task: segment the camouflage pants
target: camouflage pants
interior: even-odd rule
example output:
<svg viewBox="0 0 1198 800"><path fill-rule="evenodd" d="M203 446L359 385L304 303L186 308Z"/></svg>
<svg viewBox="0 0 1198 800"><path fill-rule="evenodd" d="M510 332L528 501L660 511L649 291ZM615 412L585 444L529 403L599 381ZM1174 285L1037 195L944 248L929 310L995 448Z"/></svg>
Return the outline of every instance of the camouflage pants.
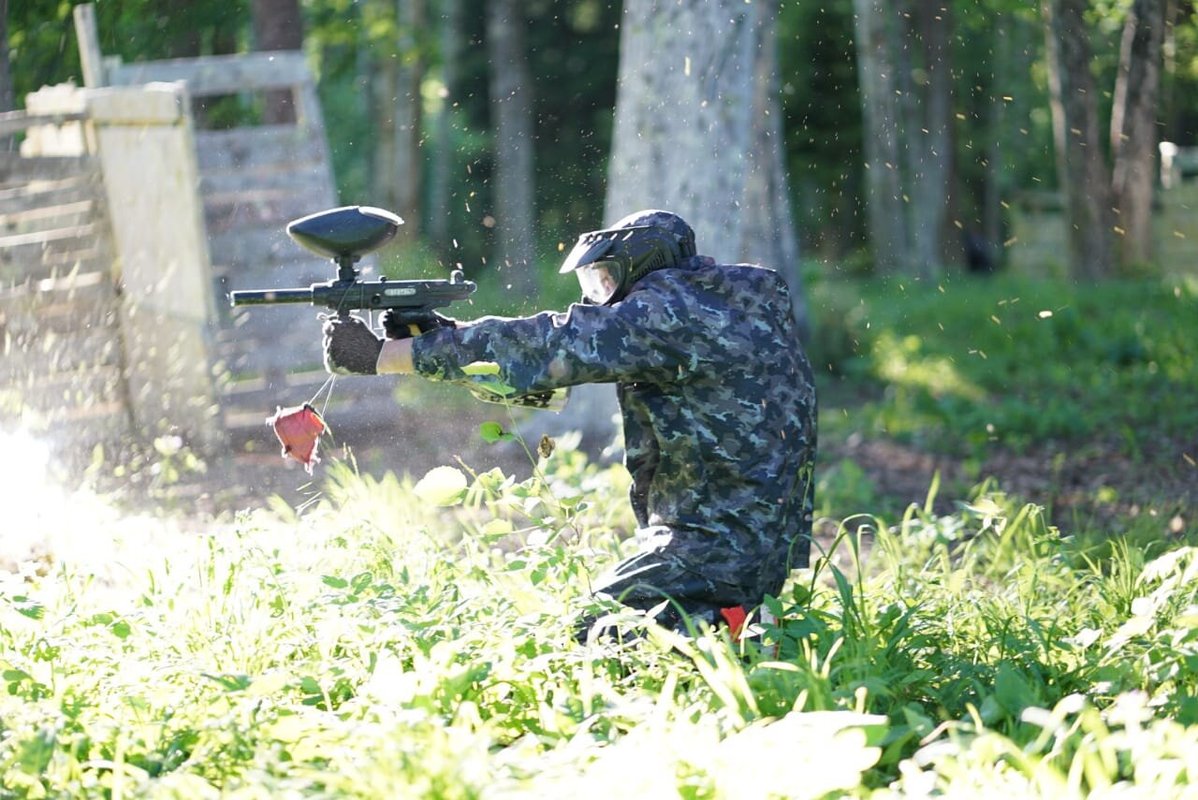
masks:
<svg viewBox="0 0 1198 800"><path fill-rule="evenodd" d="M637 553L618 564L598 580L595 592L637 609L648 610L667 600L671 601L656 619L664 626L682 630L686 627L679 610L695 623L702 620L714 625L721 623L720 609L741 606L748 610L760 603L765 592L761 590L763 571L771 571L758 554L745 552L732 542L724 541L707 534L656 527L639 531L640 548ZM777 592L783 576L768 591Z"/></svg>

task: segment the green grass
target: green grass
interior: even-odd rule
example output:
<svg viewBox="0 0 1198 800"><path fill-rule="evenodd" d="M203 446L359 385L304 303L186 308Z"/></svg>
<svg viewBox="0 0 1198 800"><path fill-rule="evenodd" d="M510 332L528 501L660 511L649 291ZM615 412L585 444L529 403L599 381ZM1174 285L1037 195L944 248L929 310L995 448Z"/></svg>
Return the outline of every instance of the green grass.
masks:
<svg viewBox="0 0 1198 800"><path fill-rule="evenodd" d="M1048 440L1083 441L1098 438L1115 442L1128 456L1139 457L1155 436L1192 438L1198 419L1198 282L1142 280L1083 285L1037 281L1007 276L986 280L958 276L934 286L895 279L871 282L813 282L810 299L816 330L811 359L827 384L840 378L875 395L870 403L855 412L852 424L873 434L883 434L947 452L973 456L994 443L1018 449Z"/></svg>
<svg viewBox="0 0 1198 800"><path fill-rule="evenodd" d="M590 580L630 548L626 472L589 463L565 440L523 481L492 468L440 467L418 481L327 463L320 496L296 510L279 501L217 521L120 514L90 498L40 488L30 453L14 452L0 482L13 491L0 544L0 797L608 797L924 797L929 795L1067 798L1110 793L1182 797L1198 779L1198 551L1190 510L1178 511L1179 526L1147 512L1105 524L1081 517L1059 530L1042 509L1001 493L1002 475L949 502L892 508L863 468L847 459L820 467L819 520L819 558L767 604L778 622L755 625L743 642L712 631L687 641L649 625L637 645L575 641L575 620L596 610ZM1192 285L1143 282L1077 287L1005 278L920 287L897 283L814 283L810 298L818 333L812 351L824 394L823 443L860 431L973 458L991 448L1030 449L1043 441L1116 443L1130 464L1155 440L1191 441L1198 422L1198 293ZM188 465L160 450L153 468L164 483ZM869 399L849 415L836 408L840 392ZM619 624L640 631L644 621L624 611ZM45 542L19 557L17 542Z"/></svg>
<svg viewBox="0 0 1198 800"><path fill-rule="evenodd" d="M6 577L0 587L0 797L395 797L626 796L737 797L906 796L936 790L968 796L1001 790L1018 797L1077 797L1118 784L1167 797L1198 776L1198 552L1185 541L1112 540L1102 535L1062 537L1039 512L983 487L954 514L938 517L914 507L900 520L851 519L812 570L800 572L771 607L780 619L739 644L715 632L687 642L654 627L638 646L574 642L574 619L589 609L588 578L625 548L619 533L630 526L619 468L599 468L563 447L528 480L440 467L418 482L358 476L343 464L333 467L322 498L299 513L280 503L196 533L156 532L115 519L90 535L97 554L67 547Z"/></svg>

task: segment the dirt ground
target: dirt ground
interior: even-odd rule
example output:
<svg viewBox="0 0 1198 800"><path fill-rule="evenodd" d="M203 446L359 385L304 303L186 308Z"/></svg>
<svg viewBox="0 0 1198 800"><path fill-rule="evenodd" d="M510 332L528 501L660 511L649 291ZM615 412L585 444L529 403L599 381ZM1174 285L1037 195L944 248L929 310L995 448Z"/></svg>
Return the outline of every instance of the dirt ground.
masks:
<svg viewBox="0 0 1198 800"><path fill-rule="evenodd" d="M1140 442L1140 456L1130 459L1116 442L1093 441L1068 447L1049 442L1022 453L995 447L980 463L929 452L894 440L853 435L846 440L820 439L819 465L828 467L848 458L863 470L888 509L924 503L935 474L941 475L936 510L950 512L981 481L992 476L1005 493L1044 506L1055 523L1081 520L1117 531L1127 520L1145 514L1160 517L1162 530L1176 535L1194 524L1198 514L1198 436L1191 442L1165 441ZM476 469L499 467L522 478L531 471L529 459L523 448L512 442L489 444L479 436L478 425L491 420L510 427L501 408L470 402L447 407L435 404L419 405L373 425L356 427L332 418L337 440L322 444L322 462L310 478L298 464L282 459L270 429L264 426L234 442L229 456L212 463L202 479L185 481L171 493L181 506L212 514L261 505L272 494L298 505L316 493L324 469L335 460L353 458L361 471L376 474L391 470L419 477L434 466L463 464ZM823 413L841 413L852 400L837 396L838 407L825 407Z"/></svg>
<svg viewBox="0 0 1198 800"><path fill-rule="evenodd" d="M889 439L865 439L852 437L847 441L826 443L821 458L827 463L848 457L868 474L882 496L901 505L924 502L933 476L939 472L942 486L935 507L945 512L983 479L993 478L1004 493L1045 507L1054 521L1083 520L1117 530L1127 519L1145 514L1161 517L1163 530L1175 535L1198 520L1198 442L1155 441L1139 458L1128 458L1114 442L1091 442L1082 447L1047 443L1022 453L997 447L977 466L947 455L929 453Z"/></svg>

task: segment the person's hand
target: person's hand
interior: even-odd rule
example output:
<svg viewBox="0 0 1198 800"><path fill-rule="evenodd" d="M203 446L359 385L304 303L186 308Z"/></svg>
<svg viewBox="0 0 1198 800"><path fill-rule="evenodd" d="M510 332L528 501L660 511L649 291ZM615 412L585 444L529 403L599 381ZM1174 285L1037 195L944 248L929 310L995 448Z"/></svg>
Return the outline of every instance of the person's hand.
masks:
<svg viewBox="0 0 1198 800"><path fill-rule="evenodd" d="M347 375L370 375L377 374L377 362L383 343L360 318L354 317L335 316L328 319L323 326L323 342L324 364L327 371L334 374Z"/></svg>
<svg viewBox="0 0 1198 800"><path fill-rule="evenodd" d="M456 321L435 312L430 312L426 315L415 317L401 314L394 309L388 309L381 315L381 321L387 338L396 340L409 338L415 335L419 335L443 327L456 328Z"/></svg>

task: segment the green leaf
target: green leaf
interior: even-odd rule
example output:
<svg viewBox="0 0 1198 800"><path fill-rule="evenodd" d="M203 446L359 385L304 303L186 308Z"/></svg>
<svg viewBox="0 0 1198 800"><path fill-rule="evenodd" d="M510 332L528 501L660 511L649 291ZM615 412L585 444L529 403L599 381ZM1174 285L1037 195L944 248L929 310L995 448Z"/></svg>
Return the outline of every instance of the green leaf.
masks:
<svg viewBox="0 0 1198 800"><path fill-rule="evenodd" d="M322 578L322 582L334 589L343 589L349 587L349 582L342 578L331 575L324 575Z"/></svg>
<svg viewBox="0 0 1198 800"><path fill-rule="evenodd" d="M31 619L38 620L44 618L44 607L37 603L32 602L25 604L19 604L15 606L16 610L21 614Z"/></svg>
<svg viewBox="0 0 1198 800"><path fill-rule="evenodd" d="M249 687L252 682L251 676L244 674L231 674L215 675L208 673L202 673L202 676L219 684L228 692L242 691Z"/></svg>
<svg viewBox="0 0 1198 800"><path fill-rule="evenodd" d="M473 376L500 375L500 367L496 362L477 361L462 367L462 372L467 375Z"/></svg>
<svg viewBox="0 0 1198 800"><path fill-rule="evenodd" d="M127 621L123 620L118 620L109 626L109 630L116 636L121 639L127 638L131 632L131 627Z"/></svg>
<svg viewBox="0 0 1198 800"><path fill-rule="evenodd" d="M499 423L491 421L482 423L479 427L479 432L482 439L488 443L493 443L512 438L511 434L507 434Z"/></svg>

